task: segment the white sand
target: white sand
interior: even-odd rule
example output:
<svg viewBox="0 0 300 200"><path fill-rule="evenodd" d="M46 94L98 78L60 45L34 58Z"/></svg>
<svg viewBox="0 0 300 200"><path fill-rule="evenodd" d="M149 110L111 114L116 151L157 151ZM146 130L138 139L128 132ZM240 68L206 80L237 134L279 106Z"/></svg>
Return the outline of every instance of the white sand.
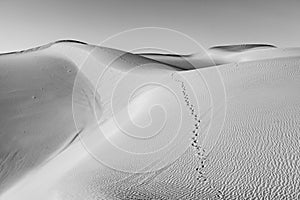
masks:
<svg viewBox="0 0 300 200"><path fill-rule="evenodd" d="M211 199L263 199L296 199L300 197L300 139L300 49L278 49L271 48L232 52L224 50L210 50L210 55L219 66L207 67L207 61L194 57L191 63L198 62L197 70L181 71L154 61L138 55L129 54L116 50L75 43L64 42L26 53L5 55L0 56L0 106L1 114L0 151L0 199L65 199ZM164 62L185 68L180 61L164 57ZM143 87L133 92L137 87L149 82L156 82L150 86ZM195 132L197 141L195 146L191 145ZM132 135L125 135L119 127L124 131ZM103 72L104 76L98 80Z"/></svg>

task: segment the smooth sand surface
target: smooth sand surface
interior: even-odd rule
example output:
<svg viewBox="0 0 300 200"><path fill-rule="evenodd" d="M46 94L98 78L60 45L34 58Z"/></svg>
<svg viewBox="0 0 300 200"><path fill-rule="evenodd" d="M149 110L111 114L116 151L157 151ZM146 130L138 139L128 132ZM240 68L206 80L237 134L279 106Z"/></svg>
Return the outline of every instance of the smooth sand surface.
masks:
<svg viewBox="0 0 300 200"><path fill-rule="evenodd" d="M207 60L185 58L185 63L197 64L194 70L182 70L188 67L172 55L147 56L132 54L113 49L66 41L53 44L26 52L9 54L0 56L0 104L1 114L0 147L0 200L23 199L79 199L264 199L300 199L300 92L300 49L260 48L244 49L232 52L225 48L211 49ZM218 65L209 65L212 61Z"/></svg>

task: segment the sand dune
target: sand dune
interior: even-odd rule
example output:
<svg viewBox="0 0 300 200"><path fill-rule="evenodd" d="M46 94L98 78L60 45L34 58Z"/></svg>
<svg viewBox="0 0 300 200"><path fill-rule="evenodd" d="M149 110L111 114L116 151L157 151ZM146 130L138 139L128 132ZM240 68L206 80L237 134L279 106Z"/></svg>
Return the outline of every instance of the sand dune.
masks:
<svg viewBox="0 0 300 200"><path fill-rule="evenodd" d="M159 61L165 64L169 64L183 70L197 69L202 68L213 66L226 64L236 62L242 62L254 60L260 60L277 57L286 56L292 56L293 54L297 55L300 51L297 49L277 49L274 45L260 44L246 44L242 45L235 45L217 46L209 48L207 51L188 55L165 54L157 53L138 53L138 55Z"/></svg>
<svg viewBox="0 0 300 200"><path fill-rule="evenodd" d="M215 50L231 52L245 52L245 51L261 49L277 48L276 46L268 44L240 44L238 45L228 45L214 46L209 49L211 50Z"/></svg>
<svg viewBox="0 0 300 200"><path fill-rule="evenodd" d="M188 55L184 56L153 54L132 54L118 50L71 41L62 41L26 51L0 55L0 104L1 114L0 147L0 200L19 199L165 199L300 199L300 142L300 104L300 48L282 49L267 45L249 46L215 47L209 50L207 55Z"/></svg>

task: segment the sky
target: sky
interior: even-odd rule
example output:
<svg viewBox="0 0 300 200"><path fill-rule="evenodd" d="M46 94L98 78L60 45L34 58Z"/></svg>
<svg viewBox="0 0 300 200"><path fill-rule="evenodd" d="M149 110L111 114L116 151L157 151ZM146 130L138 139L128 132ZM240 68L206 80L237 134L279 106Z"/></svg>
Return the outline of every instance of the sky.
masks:
<svg viewBox="0 0 300 200"><path fill-rule="evenodd" d="M299 23L300 15L300 0L219 0L181 0L92 0L22 0L18 1L12 0L0 0L0 53L27 49L63 39L70 39L82 41L93 44L99 44L104 40L113 35L126 30L143 27L159 27L176 30L189 36L206 48L216 45L247 43L264 43L273 44L280 47L293 47L300 46L300 27ZM188 51L194 50L181 42L173 40L172 43ZM135 40L129 39L120 48L126 50L126 44Z"/></svg>

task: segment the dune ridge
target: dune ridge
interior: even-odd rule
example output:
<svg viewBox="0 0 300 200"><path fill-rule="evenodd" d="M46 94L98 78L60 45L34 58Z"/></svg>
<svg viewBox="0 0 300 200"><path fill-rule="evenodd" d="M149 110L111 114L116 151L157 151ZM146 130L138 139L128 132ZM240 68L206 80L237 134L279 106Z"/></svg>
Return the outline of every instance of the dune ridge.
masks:
<svg viewBox="0 0 300 200"><path fill-rule="evenodd" d="M242 45L234 45L218 46L212 47L207 50L203 52L191 54L183 55L170 54L152 53L140 53L136 54L159 61L162 63L172 65L182 70L191 70L228 64L231 63L247 62L251 61L271 59L283 57L290 57L299 55L299 48L277 48L276 46L265 44L246 44Z"/></svg>
<svg viewBox="0 0 300 200"><path fill-rule="evenodd" d="M240 44L236 45L227 45L215 46L208 48L211 50L229 51L230 52L239 52L251 50L255 49L270 48L277 48L276 46L268 44Z"/></svg>

